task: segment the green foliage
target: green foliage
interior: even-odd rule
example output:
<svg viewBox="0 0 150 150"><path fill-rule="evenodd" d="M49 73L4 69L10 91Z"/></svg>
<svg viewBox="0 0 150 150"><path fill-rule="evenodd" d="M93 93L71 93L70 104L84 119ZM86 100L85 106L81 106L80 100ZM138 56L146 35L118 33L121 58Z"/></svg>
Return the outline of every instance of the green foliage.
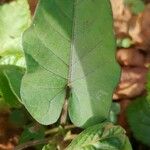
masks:
<svg viewBox="0 0 150 150"><path fill-rule="evenodd" d="M2 66L1 64L0 69L0 87L1 95L7 104L8 103L10 106L15 107L20 105L20 102L19 104L18 100L21 101L20 94L20 90L21 80L24 74L24 69L20 67L10 65L6 65Z"/></svg>
<svg viewBox="0 0 150 150"><path fill-rule="evenodd" d="M126 48L132 47L130 46L134 43L133 42L130 38L126 38L122 39L117 39L117 47L121 47Z"/></svg>
<svg viewBox="0 0 150 150"><path fill-rule="evenodd" d="M21 52L17 53L16 52L12 53L7 53L3 54L6 55L0 58L0 63L1 65L5 65L9 64L18 66L26 68L24 67L26 67L25 60L23 53Z"/></svg>
<svg viewBox="0 0 150 150"><path fill-rule="evenodd" d="M147 79L148 81L146 85L147 92L147 96L140 97L136 99L135 100L135 101L130 104L127 110L127 117L131 130L132 130L135 137L137 139L147 145L150 146L150 114L150 73L148 73Z"/></svg>
<svg viewBox="0 0 150 150"><path fill-rule="evenodd" d="M81 133L78 137L74 139L70 145L65 149L68 150L132 150L131 146L126 135L125 134L125 130L123 129L119 126L115 126L110 123L102 123L104 124L99 124L88 128Z"/></svg>
<svg viewBox="0 0 150 150"><path fill-rule="evenodd" d="M31 22L29 7L27 0L16 0L9 3L3 4L5 5L0 5L0 55L1 59L0 60L0 64L16 64L20 66L24 65L25 67L24 56L22 49L22 34L29 26Z"/></svg>
<svg viewBox="0 0 150 150"><path fill-rule="evenodd" d="M57 121L60 115L65 99L68 98L69 112L71 120L76 126L86 126L100 122L107 118L110 110L112 95L113 90L117 83L119 78L119 67L116 62L115 57L115 41L113 33L113 24L110 4L108 0L88 0L84 1L70 0L41 0L39 4L31 27L25 33L23 37L23 43L27 65L27 72L23 78L21 89L21 95L25 106L34 118L42 124L51 124Z"/></svg>
<svg viewBox="0 0 150 150"><path fill-rule="evenodd" d="M36 127L31 126L30 127L26 127L23 132L20 138L19 143L24 143L29 141L34 140L44 139L45 134L44 133L45 130L44 127L41 126L38 130L34 129Z"/></svg>
<svg viewBox="0 0 150 150"><path fill-rule="evenodd" d="M22 127L27 123L27 119L24 112L20 110L23 110L21 109L15 109L14 111L13 109L9 117L9 121L16 126L21 127Z"/></svg>
<svg viewBox="0 0 150 150"><path fill-rule="evenodd" d="M43 150L57 150L57 149L56 145L52 144L47 144L49 145L45 145L42 149Z"/></svg>
<svg viewBox="0 0 150 150"><path fill-rule="evenodd" d="M108 120L113 123L116 124L117 122L118 115L120 112L120 105L118 103L114 102L113 102L111 106L109 118Z"/></svg>
<svg viewBox="0 0 150 150"><path fill-rule="evenodd" d="M137 99L133 102L132 102L130 106L128 107L127 114L128 121L132 131L133 131L134 136L139 140L143 142L145 144L149 146L150 146L150 99L147 99L147 97L142 97Z"/></svg>
<svg viewBox="0 0 150 150"><path fill-rule="evenodd" d="M6 64L0 66L0 106L3 101L12 107L17 107L21 105L19 101L24 104L34 118L42 124L51 124L57 121L60 116L65 99L68 101L68 111L72 122L78 126L88 126L108 120L112 122L116 123L116 117L120 110L118 104L111 104L112 94L117 82L119 78L119 68L115 60L115 39L113 33L113 24L110 3L106 0L88 0L84 1L78 0L41 0L39 5L31 27L27 30L23 36L23 44L27 65L27 71L24 76L25 69L21 68L26 66L22 49L22 34L29 26L31 21L29 6L26 0L16 0L0 6L0 64ZM81 150L85 149L90 150L100 149L111 150L130 150L132 149L124 130L119 126L115 126L110 123L103 123L89 128L81 133L68 147L67 150ZM24 128L19 141L20 144L30 141L44 139L45 135L45 128L38 124L29 126L30 120L22 110L21 106L20 109L13 109L9 119L10 122ZM55 144L48 144L41 150L55 150L57 149ZM128 46L131 42L127 40L122 42L122 45ZM22 86L20 84L23 76ZM21 87L21 97L20 94L20 85ZM13 65L23 66L18 67ZM14 64L12 65L5 65L7 64Z"/></svg>
<svg viewBox="0 0 150 150"><path fill-rule="evenodd" d="M2 98L2 93L0 93L0 109L4 108L8 108L9 106L5 101L3 97Z"/></svg>
<svg viewBox="0 0 150 150"><path fill-rule="evenodd" d="M125 4L128 5L131 9L133 13L137 14L143 11L145 7L144 0L124 0Z"/></svg>

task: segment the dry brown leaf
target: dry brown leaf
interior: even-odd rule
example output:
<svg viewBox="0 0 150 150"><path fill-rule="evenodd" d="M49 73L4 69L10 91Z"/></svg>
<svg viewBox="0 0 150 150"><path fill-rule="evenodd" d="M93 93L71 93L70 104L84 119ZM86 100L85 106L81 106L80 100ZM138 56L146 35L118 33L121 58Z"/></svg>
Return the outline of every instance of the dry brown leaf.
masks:
<svg viewBox="0 0 150 150"><path fill-rule="evenodd" d="M117 88L115 94L114 92L113 99L115 100L122 99L133 98L141 94L144 90L145 89L146 77L148 69L143 67L123 67L122 69L121 78L120 82Z"/></svg>
<svg viewBox="0 0 150 150"><path fill-rule="evenodd" d="M112 10L113 11L114 25L116 34L124 33L128 33L128 23L132 16L131 11L130 13L129 7L128 9L126 5L125 7L123 0L111 0Z"/></svg>
<svg viewBox="0 0 150 150"><path fill-rule="evenodd" d="M119 49L117 52L117 59L120 64L120 65L127 66L141 67L144 66L145 60L145 58L143 54L138 50L133 48L128 48L130 49Z"/></svg>
<svg viewBox="0 0 150 150"><path fill-rule="evenodd" d="M129 25L129 29L128 33L129 35L132 39L133 43L137 44L138 43L142 43L142 38L140 34L141 34L141 27L142 13L141 14L132 16L132 18L130 20Z"/></svg>
<svg viewBox="0 0 150 150"><path fill-rule="evenodd" d="M135 46L139 49L146 51L150 51L150 4L147 4L144 11L136 16L132 16L131 20L130 18L129 29L129 34L135 44Z"/></svg>

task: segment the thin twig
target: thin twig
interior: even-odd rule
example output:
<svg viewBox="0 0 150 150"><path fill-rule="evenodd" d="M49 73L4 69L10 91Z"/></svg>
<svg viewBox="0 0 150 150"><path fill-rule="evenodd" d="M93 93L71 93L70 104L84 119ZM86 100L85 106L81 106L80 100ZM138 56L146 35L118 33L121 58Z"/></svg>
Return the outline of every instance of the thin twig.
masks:
<svg viewBox="0 0 150 150"><path fill-rule="evenodd" d="M47 139L37 140L31 141L21 144L17 146L16 146L14 150L22 150L29 147L37 145L46 144L52 142L53 142L53 138L45 138Z"/></svg>
<svg viewBox="0 0 150 150"><path fill-rule="evenodd" d="M57 128L53 128L49 130L45 131L45 135L48 135L57 133L59 131L59 127L55 127ZM74 129L76 127L73 125L67 125L63 127L65 128L63 129L67 130Z"/></svg>
<svg viewBox="0 0 150 150"><path fill-rule="evenodd" d="M38 145L52 143L56 143L54 144L58 143L57 144L63 141L65 142L66 141L70 141L74 139L77 135L75 134L68 134L65 138L61 136L59 134L54 137L48 138L46 138L41 140L37 140L31 141L21 144L17 146L16 146L14 150L24 150L26 148Z"/></svg>
<svg viewBox="0 0 150 150"><path fill-rule="evenodd" d="M76 135L78 134L69 134L71 135L67 135L64 139L64 141L71 141L78 136Z"/></svg>

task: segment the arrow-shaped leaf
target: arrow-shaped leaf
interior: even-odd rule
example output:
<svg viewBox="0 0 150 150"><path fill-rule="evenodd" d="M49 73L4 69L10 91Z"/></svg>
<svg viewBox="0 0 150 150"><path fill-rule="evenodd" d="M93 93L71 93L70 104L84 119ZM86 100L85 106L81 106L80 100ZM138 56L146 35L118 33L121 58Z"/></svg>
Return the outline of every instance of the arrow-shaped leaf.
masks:
<svg viewBox="0 0 150 150"><path fill-rule="evenodd" d="M31 28L26 31L23 37L23 43L27 64L27 73L23 78L21 90L22 99L25 106L36 120L43 124L51 124L57 121L60 115L65 99L67 99L69 104L69 114L72 122L78 126L87 125L102 121L107 118L111 104L112 93L118 81L119 73L119 69L115 59L115 42L113 32L111 8L108 0L41 0L38 6Z"/></svg>

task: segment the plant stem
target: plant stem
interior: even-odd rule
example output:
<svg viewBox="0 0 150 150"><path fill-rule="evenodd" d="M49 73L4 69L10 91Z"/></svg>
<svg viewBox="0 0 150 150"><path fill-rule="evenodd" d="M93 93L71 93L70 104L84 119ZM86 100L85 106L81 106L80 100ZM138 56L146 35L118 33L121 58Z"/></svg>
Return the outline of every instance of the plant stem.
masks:
<svg viewBox="0 0 150 150"><path fill-rule="evenodd" d="M62 142L74 140L73 139L78 135L74 134L70 134L65 137L65 138L59 135L57 135L53 137L46 138L41 140L37 140L31 141L21 144L17 146L16 146L14 150L23 150L29 147L35 146L38 145L51 143L52 144L56 144L57 143L58 144ZM74 126L68 126L69 128Z"/></svg>
<svg viewBox="0 0 150 150"><path fill-rule="evenodd" d="M54 134L58 132L59 131L59 127L55 127L57 128L52 128L52 129L45 131L45 135ZM74 129L76 127L73 125L67 125L63 127L65 128L63 129L67 130Z"/></svg>
<svg viewBox="0 0 150 150"><path fill-rule="evenodd" d="M70 141L77 137L77 134L69 134L71 135L67 135L64 139L64 141Z"/></svg>
<svg viewBox="0 0 150 150"><path fill-rule="evenodd" d="M31 141L21 144L17 146L16 146L14 150L22 150L29 147L37 145L46 144L50 142L51 144L53 142L53 138L45 138L47 139L37 140Z"/></svg>
<svg viewBox="0 0 150 150"><path fill-rule="evenodd" d="M68 107L68 102L66 98L64 104L62 111L60 120L60 124L64 127L67 121Z"/></svg>

